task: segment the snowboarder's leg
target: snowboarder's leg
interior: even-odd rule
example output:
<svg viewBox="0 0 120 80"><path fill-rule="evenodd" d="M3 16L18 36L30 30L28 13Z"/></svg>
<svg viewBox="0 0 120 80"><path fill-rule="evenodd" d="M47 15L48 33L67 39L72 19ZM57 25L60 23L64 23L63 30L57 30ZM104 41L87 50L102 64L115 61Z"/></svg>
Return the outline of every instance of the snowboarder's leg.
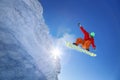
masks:
<svg viewBox="0 0 120 80"><path fill-rule="evenodd" d="M83 44L83 39L81 38L77 38L75 43L72 43L77 46L80 44Z"/></svg>
<svg viewBox="0 0 120 80"><path fill-rule="evenodd" d="M90 48L91 41L87 40L87 42L86 40L82 46L82 48L83 48L89 51L89 46Z"/></svg>

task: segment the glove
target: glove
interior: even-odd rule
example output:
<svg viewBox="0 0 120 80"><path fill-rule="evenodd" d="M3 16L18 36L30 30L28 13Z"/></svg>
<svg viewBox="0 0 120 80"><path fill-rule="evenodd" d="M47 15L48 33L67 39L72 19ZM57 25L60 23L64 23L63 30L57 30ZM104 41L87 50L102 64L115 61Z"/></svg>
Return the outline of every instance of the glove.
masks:
<svg viewBox="0 0 120 80"><path fill-rule="evenodd" d="M78 27L82 26L80 25L82 24L78 23Z"/></svg>

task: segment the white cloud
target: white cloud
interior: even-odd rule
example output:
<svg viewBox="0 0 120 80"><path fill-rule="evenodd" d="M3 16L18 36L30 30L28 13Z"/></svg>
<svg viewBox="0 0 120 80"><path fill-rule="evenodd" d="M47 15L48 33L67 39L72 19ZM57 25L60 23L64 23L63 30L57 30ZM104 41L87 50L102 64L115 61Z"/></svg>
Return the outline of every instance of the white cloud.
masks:
<svg viewBox="0 0 120 80"><path fill-rule="evenodd" d="M58 37L63 35L67 33L70 33L71 31L71 29L67 27L63 26L59 26L61 27L58 27L57 34Z"/></svg>

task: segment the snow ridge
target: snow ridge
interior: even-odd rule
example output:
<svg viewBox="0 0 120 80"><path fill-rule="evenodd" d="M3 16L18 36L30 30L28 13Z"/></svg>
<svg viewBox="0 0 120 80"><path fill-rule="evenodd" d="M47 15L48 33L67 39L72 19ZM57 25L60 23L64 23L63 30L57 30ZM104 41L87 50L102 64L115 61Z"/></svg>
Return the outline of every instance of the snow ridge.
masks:
<svg viewBox="0 0 120 80"><path fill-rule="evenodd" d="M58 69L59 66L54 64L60 63L59 62L59 60L55 61L54 62L54 58L52 57L50 52L52 44L51 39L48 28L47 27L45 23L44 19L42 15L43 13L43 9L41 5L38 0L0 0L0 80L58 80L57 75L58 77L59 67Z"/></svg>

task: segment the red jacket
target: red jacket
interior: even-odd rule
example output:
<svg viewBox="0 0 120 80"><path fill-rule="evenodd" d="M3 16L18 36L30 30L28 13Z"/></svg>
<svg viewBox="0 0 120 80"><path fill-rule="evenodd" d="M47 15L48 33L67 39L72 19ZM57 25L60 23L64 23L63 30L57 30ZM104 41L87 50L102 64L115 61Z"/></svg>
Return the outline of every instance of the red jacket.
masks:
<svg viewBox="0 0 120 80"><path fill-rule="evenodd" d="M84 40L90 40L93 48L97 48L96 47L94 43L94 38L92 38L90 37L88 32L81 26L80 29L83 33L84 35Z"/></svg>

